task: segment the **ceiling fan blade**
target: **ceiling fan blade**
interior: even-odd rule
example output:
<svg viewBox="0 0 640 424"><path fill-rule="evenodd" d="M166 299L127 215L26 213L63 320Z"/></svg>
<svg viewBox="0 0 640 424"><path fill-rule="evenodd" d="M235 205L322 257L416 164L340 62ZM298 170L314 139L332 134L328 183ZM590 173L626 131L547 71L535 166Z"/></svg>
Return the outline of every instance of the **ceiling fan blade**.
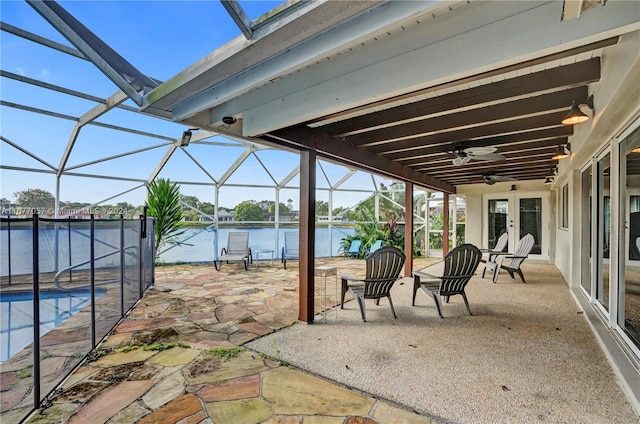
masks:
<svg viewBox="0 0 640 424"><path fill-rule="evenodd" d="M474 160L485 161L501 161L506 159L503 155L496 153L490 153L488 154L484 154L480 155L470 154L467 157Z"/></svg>
<svg viewBox="0 0 640 424"><path fill-rule="evenodd" d="M493 147L468 147L470 148L465 148L464 151L466 154L475 156L482 155L488 155L497 151L497 148Z"/></svg>
<svg viewBox="0 0 640 424"><path fill-rule="evenodd" d="M500 182L517 181L517 178L505 176L494 175L494 176L490 177L494 180Z"/></svg>

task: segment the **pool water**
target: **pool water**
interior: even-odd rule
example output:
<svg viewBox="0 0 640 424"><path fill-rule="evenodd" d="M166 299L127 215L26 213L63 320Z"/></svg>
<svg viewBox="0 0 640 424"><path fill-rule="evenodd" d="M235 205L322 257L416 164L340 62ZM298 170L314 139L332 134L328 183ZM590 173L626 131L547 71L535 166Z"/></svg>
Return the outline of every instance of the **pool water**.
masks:
<svg viewBox="0 0 640 424"><path fill-rule="evenodd" d="M0 296L0 364L22 350L33 342L33 292L16 292L12 293L2 292ZM40 291L40 333L41 337L61 324L73 315L90 305L91 299L89 290L77 290L68 292L54 291ZM100 288L96 293L96 299L106 292Z"/></svg>

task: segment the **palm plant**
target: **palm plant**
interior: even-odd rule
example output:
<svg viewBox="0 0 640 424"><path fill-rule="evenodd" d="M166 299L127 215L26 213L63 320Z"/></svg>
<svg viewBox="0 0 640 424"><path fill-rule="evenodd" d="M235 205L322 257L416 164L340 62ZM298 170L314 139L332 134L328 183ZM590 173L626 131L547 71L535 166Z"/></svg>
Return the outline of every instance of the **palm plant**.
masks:
<svg viewBox="0 0 640 424"><path fill-rule="evenodd" d="M178 184L167 179L160 178L153 181L148 185L147 190L148 197L147 199L148 211L150 215L155 217L155 237L156 257L159 255L161 247L167 244L175 245L180 244L177 237L184 232L179 230L183 227L183 214L180 202L180 193Z"/></svg>

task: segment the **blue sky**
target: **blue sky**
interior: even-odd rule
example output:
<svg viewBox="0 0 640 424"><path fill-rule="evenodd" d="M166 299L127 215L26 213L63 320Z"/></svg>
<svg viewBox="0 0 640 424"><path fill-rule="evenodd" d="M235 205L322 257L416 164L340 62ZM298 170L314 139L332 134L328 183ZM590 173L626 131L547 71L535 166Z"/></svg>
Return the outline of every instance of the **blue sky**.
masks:
<svg viewBox="0 0 640 424"><path fill-rule="evenodd" d="M60 1L61 5L99 37L142 72L160 80L166 80L241 33L218 0L203 1ZM0 55L1 70L105 99L117 91L116 86L90 63L2 31ZM73 166L135 150L158 146L147 151L97 164L79 167L74 172L147 179L168 148L167 141L90 125L83 128L67 164ZM0 109L1 135L55 167L59 164L75 122L2 105ZM2 78L0 88L3 101L51 111L74 117L80 116L95 106L94 102L36 87L8 78ZM136 182L65 176L61 181L61 201L99 202L124 191L131 190L106 203L125 201L138 206L144 202L145 190ZM298 164L298 156L294 153L269 150L258 152L258 158L250 156L230 179L229 184L272 184L288 175ZM69 43L24 1L3 0L0 4L1 20L8 24L71 47ZM177 138L182 134L183 126L122 110L114 110L99 118L100 122ZM56 180L54 175L2 169L0 173L0 197L14 199L13 193L30 188L42 188L55 194ZM245 149L238 147L215 147L192 144L186 150L215 178L219 178ZM210 178L179 148L159 175L177 181L208 183ZM274 189L252 189L229 186L220 190L220 205L231 207L243 200L274 200ZM5 166L47 169L44 165L2 141L0 145L0 162ZM250 18L254 19L282 3L271 1L240 1ZM213 188L201 185L181 185L181 192L213 203ZM334 206L351 206L365 196L359 193L337 193L334 198ZM348 187L371 190L373 186L370 175L360 172L349 180ZM323 168L333 183L349 172L343 167L327 164ZM297 191L283 190L280 200L292 199L297 207ZM329 187L319 169L318 187ZM318 200L328 200L326 193L318 192ZM260 161L269 169L271 176L263 169ZM217 137L211 141L230 141ZM289 185L297 185L297 177Z"/></svg>

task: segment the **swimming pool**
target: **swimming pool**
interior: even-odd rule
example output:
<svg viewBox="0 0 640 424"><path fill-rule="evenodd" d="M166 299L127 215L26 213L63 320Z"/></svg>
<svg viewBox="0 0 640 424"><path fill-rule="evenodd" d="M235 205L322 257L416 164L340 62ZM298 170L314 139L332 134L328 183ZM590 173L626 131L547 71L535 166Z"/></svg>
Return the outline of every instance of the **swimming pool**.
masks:
<svg viewBox="0 0 640 424"><path fill-rule="evenodd" d="M0 363L4 362L33 342L33 292L4 292L0 293ZM50 291L42 290L40 294L40 333L41 337L61 324L72 316L90 305L91 298L89 290L59 291ZM96 289L96 299L105 293L105 289Z"/></svg>

